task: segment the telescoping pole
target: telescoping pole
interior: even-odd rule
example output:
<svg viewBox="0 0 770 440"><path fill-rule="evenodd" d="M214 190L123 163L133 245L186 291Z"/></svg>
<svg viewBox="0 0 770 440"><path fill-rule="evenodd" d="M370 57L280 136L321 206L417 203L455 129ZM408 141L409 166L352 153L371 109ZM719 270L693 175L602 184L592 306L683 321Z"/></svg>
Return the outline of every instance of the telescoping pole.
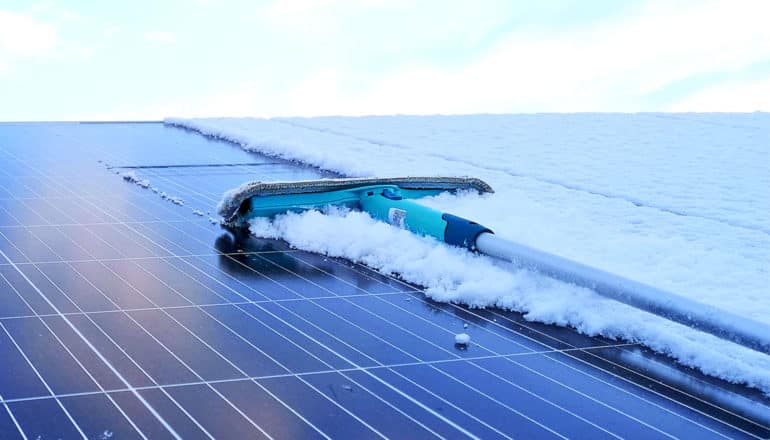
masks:
<svg viewBox="0 0 770 440"><path fill-rule="evenodd" d="M567 259L500 238L491 233L485 232L476 236L475 247L480 252L531 269L562 281L591 289L601 295L711 334L770 355L770 325L736 315L664 290L631 280Z"/></svg>

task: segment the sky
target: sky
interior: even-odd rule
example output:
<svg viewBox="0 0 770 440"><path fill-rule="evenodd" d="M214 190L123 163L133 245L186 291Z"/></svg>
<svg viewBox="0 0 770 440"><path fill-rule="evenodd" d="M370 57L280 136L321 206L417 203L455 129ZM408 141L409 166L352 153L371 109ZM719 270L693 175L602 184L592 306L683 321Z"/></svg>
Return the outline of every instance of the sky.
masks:
<svg viewBox="0 0 770 440"><path fill-rule="evenodd" d="M357 0L184 0L115 2L0 0L0 121L39 120L157 120L169 116L281 116L567 112L714 111L770 111L770 0L542 0Z"/></svg>

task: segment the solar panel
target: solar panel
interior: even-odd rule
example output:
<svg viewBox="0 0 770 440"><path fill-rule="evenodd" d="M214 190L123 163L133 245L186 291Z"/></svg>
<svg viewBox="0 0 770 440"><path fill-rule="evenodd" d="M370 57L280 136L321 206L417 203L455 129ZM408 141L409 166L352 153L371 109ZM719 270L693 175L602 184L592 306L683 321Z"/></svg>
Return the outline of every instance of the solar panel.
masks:
<svg viewBox="0 0 770 440"><path fill-rule="evenodd" d="M418 287L350 262L290 249L284 242L257 238L210 223L207 217L223 191L246 180L316 178L329 173L241 151L239 147L159 124L1 124L0 131L0 297L0 438L399 438L732 437L767 438L770 434L769 399L755 392L689 371L637 345L582 335L568 329L527 322L519 314L495 310L477 310L429 301ZM114 173L131 170L159 192L126 183ZM464 331L473 336L466 349L454 345L454 334ZM162 191L185 202L181 207L158 196Z"/></svg>

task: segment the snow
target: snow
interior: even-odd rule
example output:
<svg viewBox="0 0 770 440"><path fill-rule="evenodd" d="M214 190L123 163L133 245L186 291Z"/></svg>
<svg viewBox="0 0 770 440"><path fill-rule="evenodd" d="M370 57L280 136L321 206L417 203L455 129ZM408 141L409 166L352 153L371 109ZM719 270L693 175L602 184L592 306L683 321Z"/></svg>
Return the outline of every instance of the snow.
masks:
<svg viewBox="0 0 770 440"><path fill-rule="evenodd" d="M455 336L455 343L459 345L466 345L470 343L471 337L466 333L460 333L456 335Z"/></svg>
<svg viewBox="0 0 770 440"><path fill-rule="evenodd" d="M600 296L589 290L565 283L458 248L444 245L429 237L422 237L373 219L365 213L330 207L323 212L288 213L271 220L260 217L251 221L251 232L261 237L285 239L293 247L351 260L371 267L383 273L396 275L405 280L425 286L425 295L437 301L467 304L473 307L491 306L523 312L526 319L563 326L572 326L584 334L620 338L633 342L640 342L659 352L669 355L683 364L732 382L743 383L770 393L770 357L740 346Z"/></svg>
<svg viewBox="0 0 770 440"><path fill-rule="evenodd" d="M173 203L180 206L184 206L184 200L177 196L170 195L165 192L161 192L159 193L160 197Z"/></svg>
<svg viewBox="0 0 770 440"><path fill-rule="evenodd" d="M124 172L120 173L123 179L127 181L135 184L145 189L150 188L150 184L149 180L137 177L136 173L132 171Z"/></svg>
<svg viewBox="0 0 770 440"><path fill-rule="evenodd" d="M480 222L503 237L648 284L766 323L770 322L770 179L769 114L573 114L358 117L259 119L250 118L170 120L166 121L240 143L244 148L333 170L350 176L463 175L482 178L492 185L496 194L480 196L474 194L444 195L422 201L426 204ZM379 224L358 213L312 213L284 215L273 222L256 221L251 230L258 235L282 237L296 247L348 258L426 286L426 293L436 299L478 306L495 306L522 311L529 319L575 327L581 332L638 341L712 375L770 390L770 362L767 357L600 297L587 290L565 285L536 274L504 268L487 259ZM368 232L394 229L387 239Z"/></svg>

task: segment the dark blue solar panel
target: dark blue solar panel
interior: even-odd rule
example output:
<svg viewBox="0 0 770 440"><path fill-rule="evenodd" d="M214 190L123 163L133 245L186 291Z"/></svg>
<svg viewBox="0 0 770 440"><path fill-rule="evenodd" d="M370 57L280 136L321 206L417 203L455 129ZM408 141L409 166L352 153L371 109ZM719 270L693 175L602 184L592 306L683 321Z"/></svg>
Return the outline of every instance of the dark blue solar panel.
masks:
<svg viewBox="0 0 770 440"><path fill-rule="evenodd" d="M284 242L260 239L210 223L209 218L222 192L249 179L308 179L330 174L243 151L237 146L159 124L32 124L0 124L0 358L4 369L0 375L0 438L463 438L769 437L769 399L748 389L715 380L676 365L638 345L582 336L571 330L527 322L518 314L494 310L476 310L426 300L419 288L346 261L289 249ZM124 181L116 172L132 171L141 179L148 179L158 193ZM470 332L474 341L466 350L454 346L455 333ZM181 207L159 197L160 192L185 200Z"/></svg>

